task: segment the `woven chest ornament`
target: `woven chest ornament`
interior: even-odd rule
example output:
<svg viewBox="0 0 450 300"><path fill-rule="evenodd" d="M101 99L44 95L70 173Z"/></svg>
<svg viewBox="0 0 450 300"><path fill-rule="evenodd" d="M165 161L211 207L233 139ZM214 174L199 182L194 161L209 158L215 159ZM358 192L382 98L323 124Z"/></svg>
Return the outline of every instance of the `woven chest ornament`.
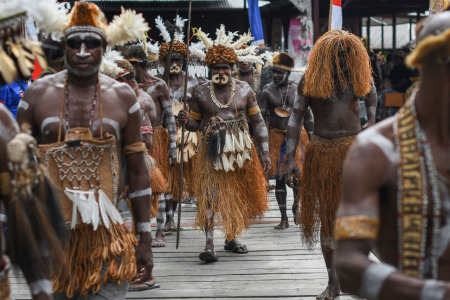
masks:
<svg viewBox="0 0 450 300"><path fill-rule="evenodd" d="M115 224L122 224L122 219L113 202L117 198L118 176L118 160L116 152L116 141L114 136L107 134L102 138L93 138L89 128L71 128L66 132L65 141L39 146L41 152L42 160L47 168L50 179L55 183L61 183L57 187L65 219L73 230L76 226L80 218L83 224L92 224L95 231L101 223L108 229L111 222Z"/></svg>

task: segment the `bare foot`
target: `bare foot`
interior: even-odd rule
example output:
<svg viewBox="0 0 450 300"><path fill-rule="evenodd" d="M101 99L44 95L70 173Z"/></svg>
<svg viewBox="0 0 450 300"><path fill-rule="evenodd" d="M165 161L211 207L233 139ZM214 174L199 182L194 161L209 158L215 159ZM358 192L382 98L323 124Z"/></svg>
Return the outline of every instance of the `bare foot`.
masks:
<svg viewBox="0 0 450 300"><path fill-rule="evenodd" d="M152 247L164 247L166 246L166 242L165 239L164 234L161 230L157 230L156 232L155 239L153 239L152 243Z"/></svg>
<svg viewBox="0 0 450 300"><path fill-rule="evenodd" d="M282 230L283 229L289 228L289 224L288 220L282 220L279 225L275 226L274 229Z"/></svg>
<svg viewBox="0 0 450 300"><path fill-rule="evenodd" d="M332 286L328 285L326 289L320 294L315 298L318 300L330 300L335 299L335 297L339 295L340 291L340 290L339 286Z"/></svg>

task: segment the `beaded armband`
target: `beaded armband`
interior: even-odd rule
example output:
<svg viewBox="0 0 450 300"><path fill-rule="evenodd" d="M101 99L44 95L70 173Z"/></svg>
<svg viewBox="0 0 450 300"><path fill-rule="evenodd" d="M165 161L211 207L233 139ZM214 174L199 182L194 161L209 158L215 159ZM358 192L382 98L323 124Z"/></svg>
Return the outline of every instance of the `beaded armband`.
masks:
<svg viewBox="0 0 450 300"><path fill-rule="evenodd" d="M141 126L141 134L153 134L153 130L152 126Z"/></svg>
<svg viewBox="0 0 450 300"><path fill-rule="evenodd" d="M148 152L147 151L145 144L142 142L138 142L125 146L123 149L123 155L126 156L136 153L144 152Z"/></svg>
<svg viewBox="0 0 450 300"><path fill-rule="evenodd" d="M347 216L339 217L336 222L335 239L337 240L360 239L370 239L374 240L377 238L379 229L379 219L377 218L361 215L356 216Z"/></svg>
<svg viewBox="0 0 450 300"><path fill-rule="evenodd" d="M248 116L252 116L256 114L260 113L260 109L258 105L255 106L250 108L247 111Z"/></svg>
<svg viewBox="0 0 450 300"><path fill-rule="evenodd" d="M196 111L191 111L189 116L193 119L199 121L203 120L202 119L202 114L200 113L194 112Z"/></svg>

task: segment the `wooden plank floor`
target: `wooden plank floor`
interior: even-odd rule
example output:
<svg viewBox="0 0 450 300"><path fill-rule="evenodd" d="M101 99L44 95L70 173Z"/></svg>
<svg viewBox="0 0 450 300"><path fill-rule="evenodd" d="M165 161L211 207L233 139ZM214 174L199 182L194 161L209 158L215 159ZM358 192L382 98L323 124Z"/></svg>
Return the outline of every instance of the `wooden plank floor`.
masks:
<svg viewBox="0 0 450 300"><path fill-rule="evenodd" d="M288 201L287 205L290 227L284 230L276 230L272 228L280 222L280 214L273 190L270 194L270 209L265 215L263 219L251 226L246 235L242 236L239 240L248 246L249 253L244 255L230 253L223 249L224 235L216 229L214 239L219 262L207 264L198 260L198 255L203 249L205 242L205 233L194 231L192 226L195 215L195 204L182 204L182 227L180 247L175 250L176 233L166 234L167 246L163 248L153 248L155 265L154 273L161 288L140 292L131 292L127 293L127 299L262 299L312 299L326 287L327 281L327 275L319 245L312 251L308 250L300 241L299 228L293 224L291 208L293 200L292 191L288 188ZM12 274L13 292L15 299L30 299L28 289L22 277ZM342 295L336 299L346 300L354 298L348 295ZM156 220L151 220L154 225Z"/></svg>

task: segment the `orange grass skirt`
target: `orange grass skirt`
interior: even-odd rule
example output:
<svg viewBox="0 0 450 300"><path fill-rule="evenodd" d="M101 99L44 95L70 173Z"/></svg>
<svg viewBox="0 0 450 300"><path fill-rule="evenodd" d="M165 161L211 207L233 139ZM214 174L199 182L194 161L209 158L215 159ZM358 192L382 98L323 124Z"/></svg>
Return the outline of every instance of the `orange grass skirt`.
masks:
<svg viewBox="0 0 450 300"><path fill-rule="evenodd" d="M154 131L153 140L153 157L156 161L160 170L165 178L168 179L168 173L169 167L167 158L168 154L169 142L169 134L167 130L162 126L158 126Z"/></svg>
<svg viewBox="0 0 450 300"><path fill-rule="evenodd" d="M301 186L300 199L301 207L298 216L302 239L308 246L312 247L317 240L318 224L320 224L321 235L327 238L333 237L336 211L340 201L341 191L341 173L342 165L348 150L356 136L333 139L326 139L313 135L309 144L306 149L306 152L301 179Z"/></svg>
<svg viewBox="0 0 450 300"><path fill-rule="evenodd" d="M163 175L161 171L158 167L154 158L148 153L144 153L145 160L147 168L149 171L151 190L152 188L151 207L151 211L150 218L156 217L158 212L159 204L159 194L166 192L168 188L168 184L166 179Z"/></svg>
<svg viewBox="0 0 450 300"><path fill-rule="evenodd" d="M251 160L245 162L243 168L239 169L235 163L236 170L227 172L223 171L216 171L207 154L207 143L203 142L200 146L199 153L197 154L199 165L198 175L194 177L194 187L197 198L197 214L195 222L195 226L203 231L208 224L208 210L211 209L218 218L218 225L222 226L222 230L226 235L226 240L230 240L234 239L248 228L252 220L262 217L264 212L269 208L268 204L267 183L263 173L262 167L258 159L256 149L252 145Z"/></svg>
<svg viewBox="0 0 450 300"><path fill-rule="evenodd" d="M279 178L285 174L286 160L286 153L282 159L281 154L281 149L284 142L286 134L286 130L274 129L269 129L269 148L271 164L271 169L269 173L269 179ZM304 157L305 159L305 151L306 147L309 143L309 139L306 130L302 127L301 133L300 140L296 150L295 159L300 172L302 172Z"/></svg>

